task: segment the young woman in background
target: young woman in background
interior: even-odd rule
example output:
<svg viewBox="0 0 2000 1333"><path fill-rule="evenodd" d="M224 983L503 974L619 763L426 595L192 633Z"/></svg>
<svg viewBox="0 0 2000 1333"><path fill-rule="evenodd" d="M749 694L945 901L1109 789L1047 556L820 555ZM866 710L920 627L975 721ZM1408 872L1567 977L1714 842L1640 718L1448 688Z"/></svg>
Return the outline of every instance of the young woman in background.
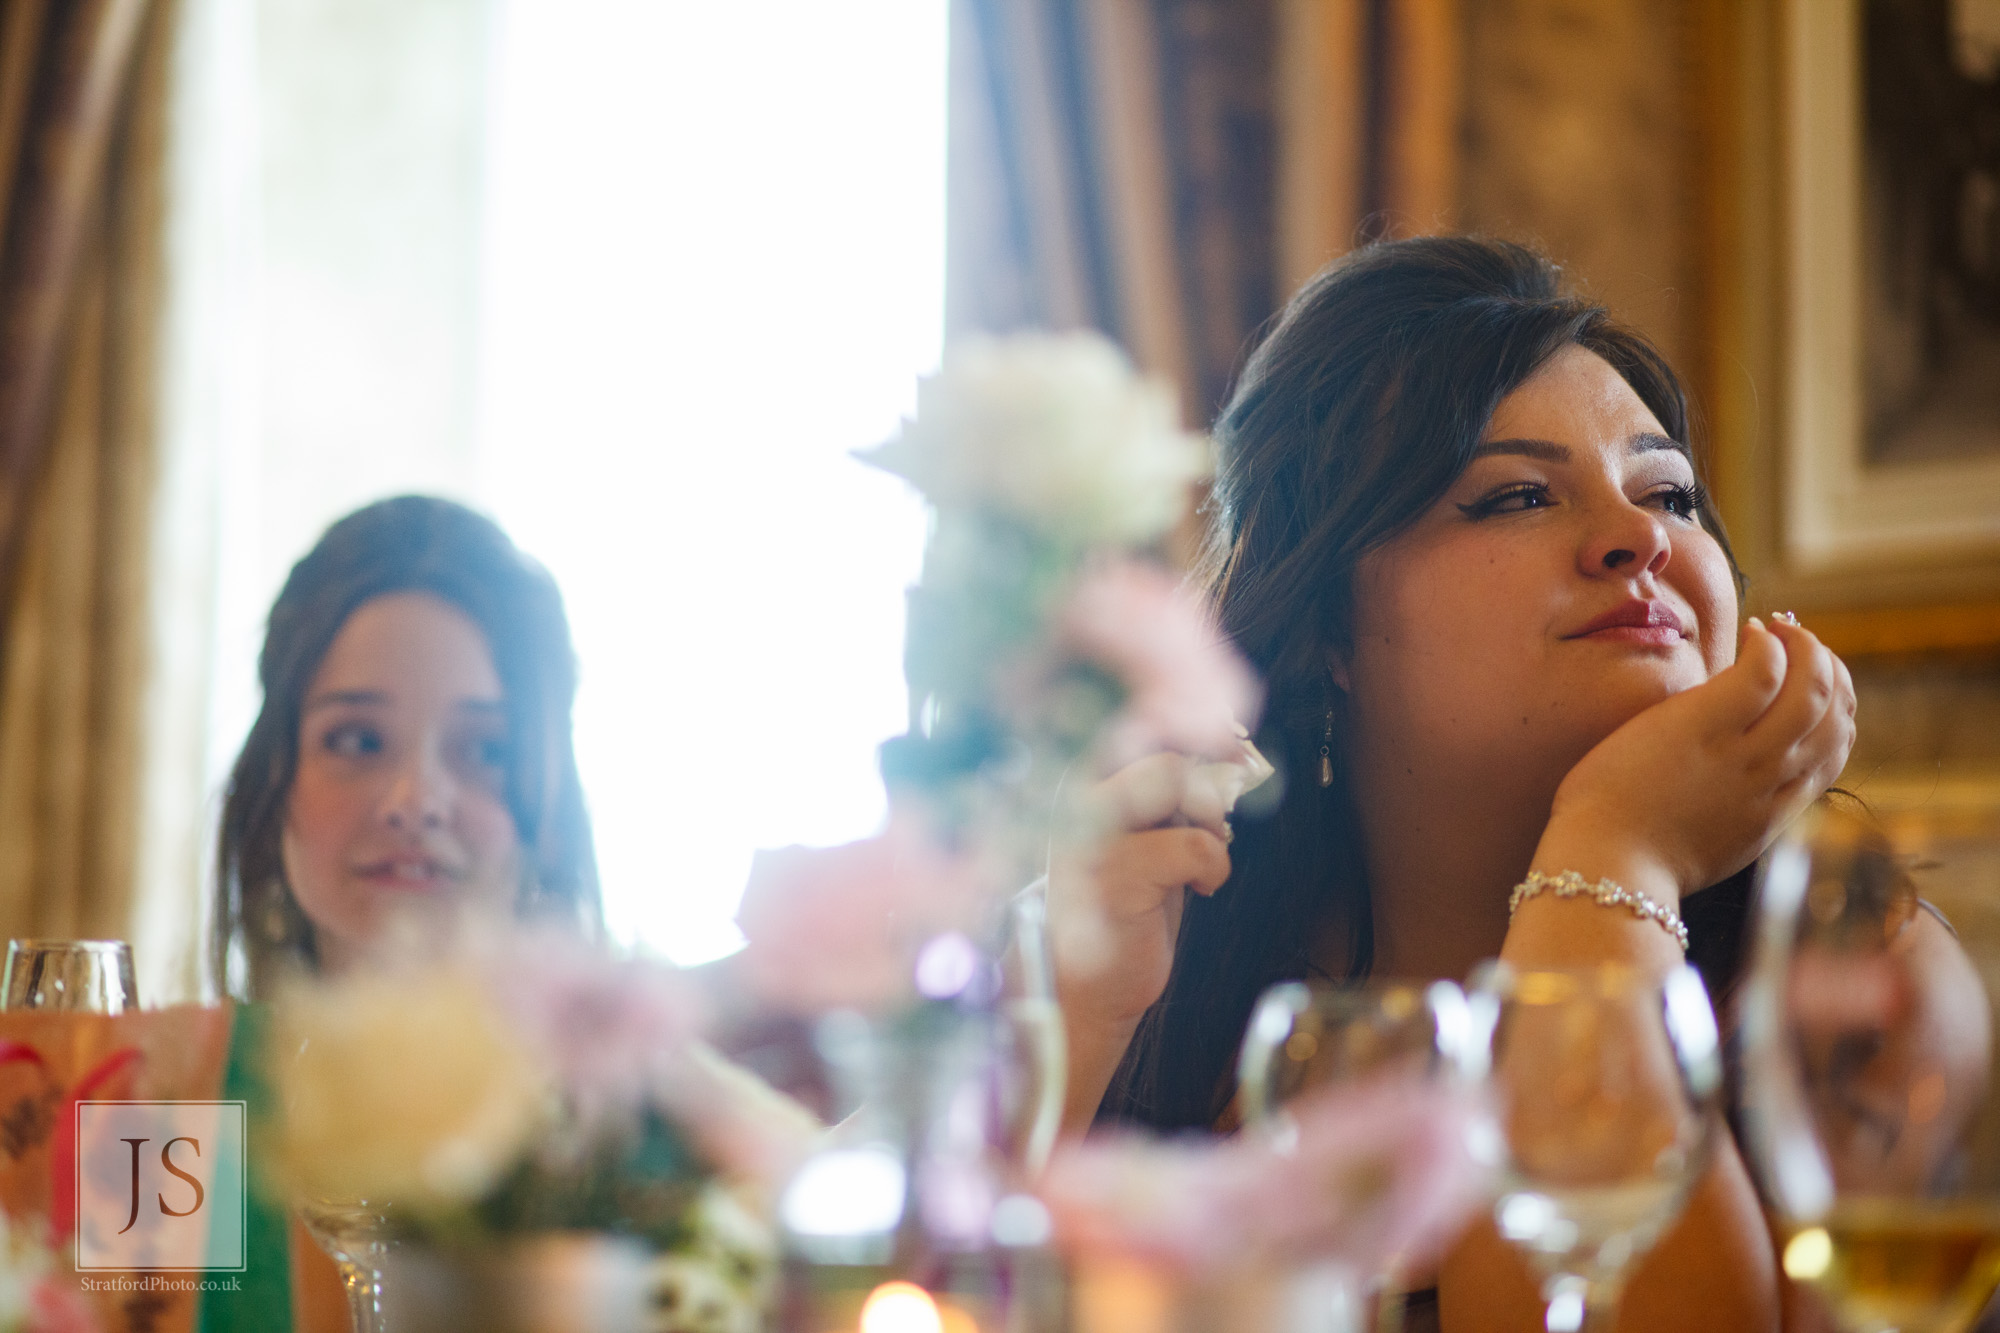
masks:
<svg viewBox="0 0 2000 1333"><path fill-rule="evenodd" d="M432 920L482 910L553 916L594 932L600 916L595 860L570 734L577 671L561 597L553 580L492 522L451 501L407 495L374 503L336 522L292 571L273 607L259 669L264 701L230 777L220 831L212 964L233 993L259 997L285 968L340 968L372 945L395 916Z"/></svg>

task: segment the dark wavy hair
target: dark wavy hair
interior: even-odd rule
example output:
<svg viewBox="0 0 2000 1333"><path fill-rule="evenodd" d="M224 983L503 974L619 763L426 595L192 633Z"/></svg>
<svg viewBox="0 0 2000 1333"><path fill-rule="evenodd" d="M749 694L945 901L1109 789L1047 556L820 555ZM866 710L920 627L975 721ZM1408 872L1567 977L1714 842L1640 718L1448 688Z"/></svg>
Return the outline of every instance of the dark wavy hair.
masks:
<svg viewBox="0 0 2000 1333"><path fill-rule="evenodd" d="M233 993L253 998L265 991L279 967L317 962L314 930L286 880L281 851L282 829L296 771L303 696L332 642L354 611L376 597L399 592L429 592L461 610L482 630L502 686L509 744L505 796L523 851L520 911L563 918L594 930L601 914L591 831L574 758L571 721L577 670L562 598L554 580L492 521L457 503L425 496L404 496L375 502L337 521L293 568L272 608L258 667L264 702L229 777L218 839L217 898L210 943L213 974Z"/></svg>
<svg viewBox="0 0 2000 1333"><path fill-rule="evenodd" d="M1221 622L1267 683L1268 699L1261 742L1291 781L1270 818L1238 821L1230 883L1211 897L1189 896L1165 993L1143 1019L1099 1115L1175 1128L1213 1125L1233 1094L1233 1060L1255 998L1270 983L1307 975L1306 947L1333 925L1350 943L1346 975L1361 978L1372 969L1373 917L1356 812L1343 764L1334 763L1332 785L1319 786L1318 759L1330 713L1340 730L1343 697L1332 685L1329 653L1350 648L1355 572L1362 557L1405 530L1443 496L1469 463L1498 403L1561 349L1581 345L1610 362L1674 440L1691 446L1688 401L1678 378L1650 342L1597 307L1564 292L1556 265L1518 244L1472 237L1430 237L1373 244L1337 261L1299 292L1249 359L1217 424L1218 462L1205 573ZM1748 880L1691 897L1687 917L1709 953L1733 960ZM1700 519L1737 566L1719 522L1704 508Z"/></svg>

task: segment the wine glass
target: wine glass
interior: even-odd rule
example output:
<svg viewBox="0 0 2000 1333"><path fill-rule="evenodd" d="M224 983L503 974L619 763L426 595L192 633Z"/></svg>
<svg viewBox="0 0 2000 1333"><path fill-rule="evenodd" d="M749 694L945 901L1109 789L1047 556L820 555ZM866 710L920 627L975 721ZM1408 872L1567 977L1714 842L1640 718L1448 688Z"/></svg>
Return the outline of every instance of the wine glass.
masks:
<svg viewBox="0 0 2000 1333"><path fill-rule="evenodd" d="M1825 805L1810 813L1766 860L1758 907L1755 952L1743 999L1743 1121L1750 1158L1779 1226L1786 1274L1815 1288L1851 1333L1955 1333L1975 1321L2000 1281L2000 1098L1991 1087L1994 998L2000 988L2000 937L1986 890L1951 908L1952 928L1919 896L1920 850L1906 829L1890 828L1849 807Z"/></svg>
<svg viewBox="0 0 2000 1333"><path fill-rule="evenodd" d="M1723 1076L1718 1028L1699 974L1684 964L1659 981L1621 963L1527 971L1496 963L1481 968L1467 997L1475 1025L1489 1034L1490 1078L1505 1150L1494 1214L1499 1232L1541 1271L1548 1333L1611 1329L1628 1271L1680 1213L1708 1158L1717 1131Z"/></svg>
<svg viewBox="0 0 2000 1333"><path fill-rule="evenodd" d="M300 1206L300 1218L315 1243L335 1262L347 1301L352 1333L382 1333L387 1326L383 1306L382 1270L389 1250L388 1221L385 1211L364 1201L311 1200Z"/></svg>
<svg viewBox="0 0 2000 1333"><path fill-rule="evenodd" d="M9 941L4 969L0 976L0 1011L36 1010L77 1013L117 1014L138 1006L133 961L129 943L116 940L55 940L19 939Z"/></svg>
<svg viewBox="0 0 2000 1333"><path fill-rule="evenodd" d="M1267 989L1256 1004L1239 1056L1238 1087L1246 1129L1282 1140L1294 1131L1285 1107L1294 1096L1331 1084L1356 1084L1393 1079L1477 1082L1486 1055L1464 993L1449 980L1428 984L1380 982L1337 988L1288 981ZM1362 1274L1335 1263L1304 1277L1314 1288L1313 1301L1325 1307L1331 1329L1359 1329L1369 1300L1378 1300L1382 1314L1376 1326L1399 1327L1400 1300L1384 1299L1397 1279L1393 1262L1382 1271Z"/></svg>

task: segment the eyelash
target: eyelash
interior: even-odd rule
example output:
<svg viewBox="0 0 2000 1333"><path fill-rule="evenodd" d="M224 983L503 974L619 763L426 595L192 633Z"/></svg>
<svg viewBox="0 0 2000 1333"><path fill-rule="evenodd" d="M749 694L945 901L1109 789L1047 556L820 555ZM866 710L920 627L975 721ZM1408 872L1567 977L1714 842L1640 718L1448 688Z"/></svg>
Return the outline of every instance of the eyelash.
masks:
<svg viewBox="0 0 2000 1333"><path fill-rule="evenodd" d="M1520 509L1506 510L1502 508L1510 501L1532 499L1546 501L1549 495L1549 487L1538 483L1522 483L1505 488L1469 504L1457 506L1468 519L1479 520L1504 512L1523 512L1527 509L1546 507L1542 504L1524 505ZM1709 504L1708 492L1698 483L1685 485L1674 483L1654 492L1650 498L1664 499L1666 511L1689 521L1695 521Z"/></svg>

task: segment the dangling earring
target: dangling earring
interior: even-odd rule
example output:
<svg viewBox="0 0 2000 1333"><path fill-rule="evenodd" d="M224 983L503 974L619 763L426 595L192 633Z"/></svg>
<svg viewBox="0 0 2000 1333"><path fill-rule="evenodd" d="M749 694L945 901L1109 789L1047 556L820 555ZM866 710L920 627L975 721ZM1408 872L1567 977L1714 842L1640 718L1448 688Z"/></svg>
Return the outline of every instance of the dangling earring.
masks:
<svg viewBox="0 0 2000 1333"><path fill-rule="evenodd" d="M281 890L270 896L261 915L261 929L267 943L279 947L285 947L295 943L292 922Z"/></svg>
<svg viewBox="0 0 2000 1333"><path fill-rule="evenodd" d="M1322 788L1331 787L1334 778L1331 754L1331 745L1334 723L1334 710L1330 704L1326 712L1323 742L1319 752L1320 758L1319 784Z"/></svg>

